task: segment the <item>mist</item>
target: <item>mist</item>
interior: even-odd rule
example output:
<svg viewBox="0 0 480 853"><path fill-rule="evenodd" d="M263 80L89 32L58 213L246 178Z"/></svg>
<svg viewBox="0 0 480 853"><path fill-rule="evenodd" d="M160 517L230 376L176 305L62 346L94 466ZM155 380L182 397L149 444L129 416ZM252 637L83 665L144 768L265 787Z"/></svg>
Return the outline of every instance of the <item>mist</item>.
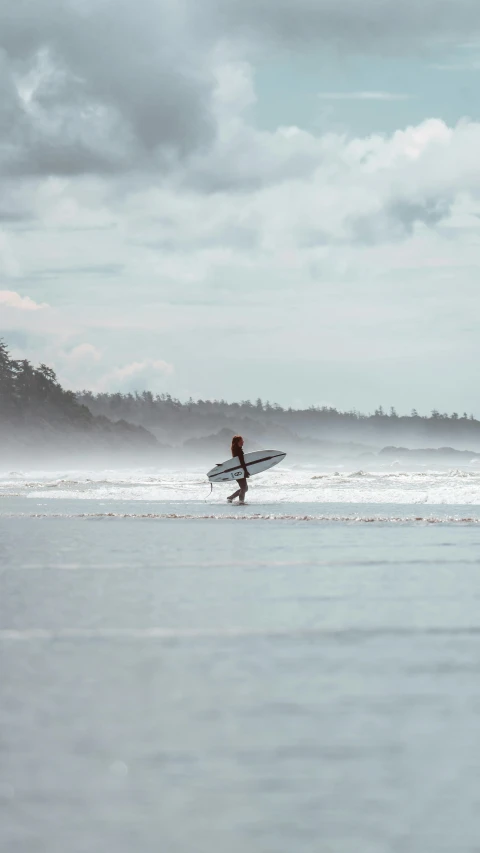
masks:
<svg viewBox="0 0 480 853"><path fill-rule="evenodd" d="M96 415L112 418L120 417L149 431L162 446L163 453L181 465L193 465L201 460L208 468L214 456L216 462L227 456L232 434L243 434L250 451L268 447L284 450L293 464L358 465L367 469L400 465L409 469L418 466L447 466L473 461L480 452L480 423L467 413L442 414L436 410L426 417L414 411L408 416L399 416L394 409L387 413L380 407L372 414L363 414L355 411L342 412L330 407L314 407L298 410L258 400L233 403L222 401L190 400L184 403L167 394L157 395L146 391L135 394L93 394L86 392L77 395L77 399Z"/></svg>
<svg viewBox="0 0 480 853"><path fill-rule="evenodd" d="M248 450L278 449L288 453L288 465L338 467L368 470L387 469L446 468L460 465L476 465L480 457L480 422L466 413L443 414L435 410L425 417L413 410L409 416L399 415L393 408L387 414L381 406L373 413L341 412L332 407L288 408L260 400L236 402L197 400L182 402L168 394L155 395L149 391L130 393L93 393L87 390L75 393L61 386L53 369L42 363L36 368L26 359L11 359L6 343L0 343L0 465L8 470L20 466L47 466L72 465L76 468L88 468L152 466L163 468L206 470L228 457L232 434L243 434Z"/></svg>

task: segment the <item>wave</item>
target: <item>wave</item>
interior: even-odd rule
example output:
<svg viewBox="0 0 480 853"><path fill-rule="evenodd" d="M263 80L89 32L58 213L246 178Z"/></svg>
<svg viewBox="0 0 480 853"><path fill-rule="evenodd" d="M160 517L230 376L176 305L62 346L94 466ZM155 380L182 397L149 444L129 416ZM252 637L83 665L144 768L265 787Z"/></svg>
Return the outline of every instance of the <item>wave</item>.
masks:
<svg viewBox="0 0 480 853"><path fill-rule="evenodd" d="M210 638L276 638L338 636L356 643L360 640L375 640L390 636L395 637L437 636L446 637L479 636L480 628L474 625L449 627L435 626L422 628L413 626L403 627L385 626L366 628L357 627L353 628L304 627L274 628L254 628L241 626L210 628L174 628L162 627L138 628L66 628L60 629L38 628L20 630L16 629L0 629L0 642L21 641L90 640L120 640L131 639L146 640L150 639L159 640Z"/></svg>
<svg viewBox="0 0 480 853"><path fill-rule="evenodd" d="M223 521L227 520L242 521L279 521L312 522L360 523L401 524L419 523L428 524L480 524L480 517L464 516L426 516L360 515L348 515L261 513L240 514L236 513L127 513L116 512L78 513L35 513L5 513L2 517L15 518L57 519L125 519L176 520L190 520L195 521L206 520Z"/></svg>
<svg viewBox="0 0 480 853"><path fill-rule="evenodd" d="M325 506L331 503L377 505L381 513L380 505L431 505L449 505L454 513L459 506L478 505L480 496L480 473L459 468L446 471L375 471L353 470L310 470L306 472L295 472L290 469L260 475L252 481L252 492L262 506L273 502L286 512L294 503L296 512L312 511L311 504L317 505L319 512L328 511ZM206 493L210 486L200 472L192 471L91 471L85 472L61 470L57 472L26 472L23 479L11 474L0 476L0 499L25 497L39 502L52 501L131 501L148 503L145 509L173 509L172 502L185 504L185 509L194 509L189 505L208 497L210 507L224 502L228 487L215 486L212 497Z"/></svg>

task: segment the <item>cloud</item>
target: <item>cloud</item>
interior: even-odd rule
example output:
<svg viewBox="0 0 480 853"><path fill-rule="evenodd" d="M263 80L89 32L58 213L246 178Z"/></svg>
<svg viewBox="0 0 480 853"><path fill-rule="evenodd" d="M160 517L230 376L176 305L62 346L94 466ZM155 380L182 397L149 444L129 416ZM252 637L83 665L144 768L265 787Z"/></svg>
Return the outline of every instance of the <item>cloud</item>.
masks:
<svg viewBox="0 0 480 853"><path fill-rule="evenodd" d="M167 182L132 184L128 193L118 192L100 179L85 181L47 181L34 202L44 222L44 232L18 232L9 242L11 265L25 283L34 279L47 300L57 302L61 279L70 287L76 307L68 325L77 325L80 305L85 304L82 320L86 325L126 326L143 314L163 329L168 324L162 312L151 312L151 303L215 302L229 294L233 280L248 291L260 275L262 291L278 276L275 257L289 250L303 259L320 248L332 258L337 247L360 244L381 245L407 239L418 226L434 230L461 205L475 213L480 197L480 178L477 153L480 146L480 122L464 121L452 127L437 119L429 119L393 133L360 136L308 132L297 127L281 127L273 131L257 130L241 112L223 122L223 133L209 154L198 155ZM112 287L120 298L112 301ZM90 222L97 230L85 230Z"/></svg>
<svg viewBox="0 0 480 853"><path fill-rule="evenodd" d="M209 140L215 131L210 114L211 95L213 88L207 50L198 45L192 29L192 17L168 0L143 0L134 6L127 0L77 4L51 0L26 0L16 11L0 13L0 127L3 131L2 159L11 174L46 174L69 175L92 173L109 174L154 164L160 169Z"/></svg>
<svg viewBox="0 0 480 853"><path fill-rule="evenodd" d="M193 155L207 154L228 129L220 120L228 114L248 107L256 99L249 78L248 61L262 53L265 59L282 46L297 48L312 44L335 46L354 54L371 53L390 56L392 49L405 53L480 36L480 4L475 0L415 0L361 0L279 0L273 4L270 0L186 0L180 4L167 0L106 0L102 2L66 3L61 0L26 0L12 10L0 12L0 130L2 137L0 164L5 174L23 176L137 175L141 172L170 175ZM407 96L375 92L327 93L328 99L399 100Z"/></svg>
<svg viewBox="0 0 480 853"><path fill-rule="evenodd" d="M100 350L92 344L87 343L83 343L76 346L66 354L65 352L65 358L76 362L83 361L92 361L97 362L101 360L102 354Z"/></svg>
<svg viewBox="0 0 480 853"><path fill-rule="evenodd" d="M121 367L116 368L101 378L97 384L98 390L102 390L132 392L147 389L155 391L160 387L163 380L174 372L173 365L163 360L147 359L141 361L134 361Z"/></svg>
<svg viewBox="0 0 480 853"><path fill-rule="evenodd" d="M367 239L380 243L404 238L416 222L433 228L447 217L455 202L465 194L473 200L480 199L480 180L476 152L480 143L480 122L462 122L453 128L438 119L430 119L389 135L378 134L353 138L331 133L317 135L295 128L282 128L270 133L259 131L246 123L239 122L225 141L220 141L210 158L198 158L193 165L194 174L189 177L202 188L216 188L217 194L208 199L184 191L179 199L170 189L147 195L150 204L170 211L172 221L168 228L171 251L167 254L171 264L173 247L197 247L199 243L235 247L234 232L251 228L251 247L266 251L311 245L313 235L320 235L323 245ZM232 193L242 194L232 203ZM371 220L372 228L364 227Z"/></svg>
<svg viewBox="0 0 480 853"><path fill-rule="evenodd" d="M397 101L408 100L411 96L407 94L394 93L379 91L359 91L357 92L331 92L319 93L318 97L323 100L340 100L379 101Z"/></svg>
<svg viewBox="0 0 480 853"><path fill-rule="evenodd" d="M357 54L368 51L382 55L392 51L405 52L443 45L456 45L460 40L473 39L480 34L480 7L477 0L423 0L420 5L417 0L381 0L361 0L278 0L274 3L269 0L205 0L202 9L207 5L212 13L216 14L229 34L238 33L244 38L258 43L260 40L292 46L320 43L341 47Z"/></svg>
<svg viewBox="0 0 480 853"><path fill-rule="evenodd" d="M23 297L15 291L2 290L0 293L0 304L6 307L13 308L22 311L38 311L50 307L45 303L37 303L29 297Z"/></svg>
<svg viewBox="0 0 480 853"><path fill-rule="evenodd" d="M284 397L288 383L318 383L317 365L325 362L321 393L336 400L335 382L365 358L403 356L406 327L414 346L439 350L453 325L475 311L480 174L478 168L480 121L448 123L432 116L419 79L411 125L387 132L399 111L387 104L410 96L394 92L375 57L424 55L447 61L453 54L438 49L480 34L479 0L407 0L400 4L391 0L203 0L140 0L133 5L127 0L25 0L0 13L0 221L0 270L4 278L2 326L19 335L38 336L34 358L52 363L74 388L82 383L108 390L197 388L201 395L230 395L232 370L239 384L235 396L249 396L253 385L261 395ZM352 76L359 63L347 63L336 81L333 61L318 99L300 90L305 57L366 55L365 75ZM385 132L374 133L328 123L328 99L376 106L376 122L385 122ZM267 104L273 73L279 67L292 69L292 79L278 90L293 118L274 126L275 105ZM432 329L419 309L419 293L427 303ZM364 122L373 109L347 111ZM469 364L478 363L478 345L472 347ZM160 342L165 361L152 358ZM468 338L456 338L458 353ZM369 368L367 381L378 382Z"/></svg>
<svg viewBox="0 0 480 853"><path fill-rule="evenodd" d="M118 369L114 373L121 379L130 378L138 375L148 369L167 375L173 372L173 366L162 360L149 360L141 362L134 362Z"/></svg>
<svg viewBox="0 0 480 853"><path fill-rule="evenodd" d="M394 240L402 240L413 233L416 225L421 224L432 228L436 226L450 214L453 203L453 198L437 197L423 199L419 201L412 200L407 197L398 197L385 202L376 213L354 216L350 219L351 239L364 243L373 245Z"/></svg>

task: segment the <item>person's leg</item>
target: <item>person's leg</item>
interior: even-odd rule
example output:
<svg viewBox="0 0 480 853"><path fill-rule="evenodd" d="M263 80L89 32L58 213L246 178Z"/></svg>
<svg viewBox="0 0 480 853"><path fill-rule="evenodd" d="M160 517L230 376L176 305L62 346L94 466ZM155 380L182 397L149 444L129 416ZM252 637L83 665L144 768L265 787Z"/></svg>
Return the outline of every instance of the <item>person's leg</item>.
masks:
<svg viewBox="0 0 480 853"><path fill-rule="evenodd" d="M244 503L245 495L248 490L247 478L245 478L239 481L240 487L240 492L239 501L240 503Z"/></svg>
<svg viewBox="0 0 480 853"><path fill-rule="evenodd" d="M231 496L227 497L227 501L231 503L235 498L239 497L240 502L243 504L246 491L248 491L248 487L246 478L243 478L237 481L240 488L234 493Z"/></svg>

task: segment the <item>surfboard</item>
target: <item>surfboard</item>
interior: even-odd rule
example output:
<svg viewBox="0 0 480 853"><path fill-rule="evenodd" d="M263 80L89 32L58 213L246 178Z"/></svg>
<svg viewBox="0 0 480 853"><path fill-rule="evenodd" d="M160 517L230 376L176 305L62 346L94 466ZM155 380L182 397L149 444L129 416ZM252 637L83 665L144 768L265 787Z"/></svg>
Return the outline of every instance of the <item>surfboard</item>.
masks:
<svg viewBox="0 0 480 853"><path fill-rule="evenodd" d="M285 458L286 453L275 450L262 450L244 454L245 463L248 472L251 476L262 472L276 465ZM238 456L229 459L225 462L217 465L208 472L207 476L210 482L221 482L231 480L238 480L245 476L244 471L239 462Z"/></svg>

